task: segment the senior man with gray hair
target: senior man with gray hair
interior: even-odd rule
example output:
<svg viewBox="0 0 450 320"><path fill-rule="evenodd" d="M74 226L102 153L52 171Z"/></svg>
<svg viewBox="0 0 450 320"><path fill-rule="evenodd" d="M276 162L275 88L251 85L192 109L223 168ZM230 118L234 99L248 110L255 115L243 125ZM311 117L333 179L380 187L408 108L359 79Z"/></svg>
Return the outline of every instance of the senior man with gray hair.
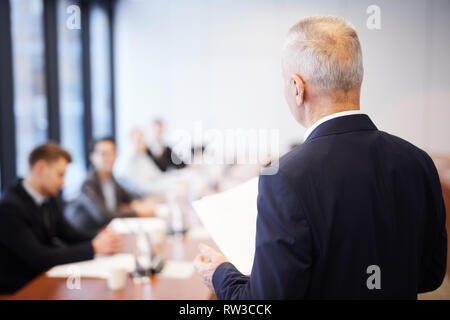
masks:
<svg viewBox="0 0 450 320"><path fill-rule="evenodd" d="M285 97L294 118L307 129L304 143L281 158L277 175L260 175L259 184L256 244L253 268L250 276L241 274L221 253L202 245L194 263L203 282L213 290L219 299L417 299L418 293L436 289L442 283L446 268L447 236L445 226L445 210L439 178L433 162L425 152L404 140L379 130L367 115L360 112L360 92L363 75L362 53L357 33L351 24L342 19L334 17L309 17L294 25L288 33L283 53L282 70L285 83Z"/></svg>

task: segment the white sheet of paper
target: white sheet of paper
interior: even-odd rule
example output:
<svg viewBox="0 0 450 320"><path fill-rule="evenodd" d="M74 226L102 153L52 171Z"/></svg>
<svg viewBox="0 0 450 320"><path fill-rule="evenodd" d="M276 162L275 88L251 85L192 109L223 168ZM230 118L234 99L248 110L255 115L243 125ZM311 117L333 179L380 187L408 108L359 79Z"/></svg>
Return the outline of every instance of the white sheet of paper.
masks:
<svg viewBox="0 0 450 320"><path fill-rule="evenodd" d="M152 233L158 230L166 230L166 223L164 219L158 218L114 218L108 226L108 230L109 229L117 233L127 234L128 233L137 233L141 231L146 232Z"/></svg>
<svg viewBox="0 0 450 320"><path fill-rule="evenodd" d="M159 278L163 278L184 279L190 279L193 274L195 270L192 262L183 261L167 260L161 272L156 275Z"/></svg>
<svg viewBox="0 0 450 320"><path fill-rule="evenodd" d="M77 276L89 278L100 278L107 279L110 271L113 268L122 268L131 273L135 268L135 262L133 254L118 254L109 256L98 255L94 259L86 261L68 264L56 266L51 269L47 272L47 277L61 277L65 278L71 276Z"/></svg>
<svg viewBox="0 0 450 320"><path fill-rule="evenodd" d="M131 254L117 254L110 256L97 256L92 260L56 266L51 269L47 272L47 277L62 278L67 278L71 276L78 276L82 278L92 278L107 279L109 275L109 271L113 268L122 268L131 273L135 270L135 265L134 256ZM156 276L160 278L188 279L194 274L194 268L192 262L186 261L167 260L161 272Z"/></svg>
<svg viewBox="0 0 450 320"><path fill-rule="evenodd" d="M211 238L207 230L202 226L196 226L188 230L187 234L186 232L186 236L188 239L199 240L204 240L209 239Z"/></svg>
<svg viewBox="0 0 450 320"><path fill-rule="evenodd" d="M255 247L257 208L258 182L258 177L250 180L238 186L224 192L206 197L192 203L193 206L203 224L222 252L230 262L234 264L239 271L244 274L249 275L252 269Z"/></svg>

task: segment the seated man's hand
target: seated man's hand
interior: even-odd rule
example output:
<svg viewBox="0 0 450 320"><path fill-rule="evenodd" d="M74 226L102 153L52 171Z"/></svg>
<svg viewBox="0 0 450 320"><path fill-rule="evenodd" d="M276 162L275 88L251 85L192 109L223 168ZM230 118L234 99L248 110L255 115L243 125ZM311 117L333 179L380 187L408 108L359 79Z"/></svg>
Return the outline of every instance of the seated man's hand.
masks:
<svg viewBox="0 0 450 320"><path fill-rule="evenodd" d="M201 253L197 255L194 261L194 265L203 283L214 293L214 290L212 282L212 278L215 271L219 265L225 262L228 262L226 258L219 252L206 245L201 244L199 248Z"/></svg>
<svg viewBox="0 0 450 320"><path fill-rule="evenodd" d="M155 216L155 210L156 204L154 201L148 200L136 200L132 202L131 201L130 208L133 210L137 213L138 217L151 217Z"/></svg>
<svg viewBox="0 0 450 320"><path fill-rule="evenodd" d="M131 210L130 209L130 204L128 203L123 203L119 204L119 210L123 212Z"/></svg>
<svg viewBox="0 0 450 320"><path fill-rule="evenodd" d="M108 230L104 230L99 233L92 241L93 246L95 254L114 254L118 252L122 246L122 242L123 238L122 235L113 232Z"/></svg>

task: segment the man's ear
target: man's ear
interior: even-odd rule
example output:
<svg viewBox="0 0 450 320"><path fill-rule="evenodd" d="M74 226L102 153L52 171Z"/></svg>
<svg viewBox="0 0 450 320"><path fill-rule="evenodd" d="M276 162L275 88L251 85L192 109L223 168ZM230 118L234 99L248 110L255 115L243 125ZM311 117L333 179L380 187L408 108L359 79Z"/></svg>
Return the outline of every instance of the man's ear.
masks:
<svg viewBox="0 0 450 320"><path fill-rule="evenodd" d="M292 74L291 77L291 82L292 84L295 88L295 96L296 104L299 106L303 104L305 95L305 83L300 75L296 74Z"/></svg>
<svg viewBox="0 0 450 320"><path fill-rule="evenodd" d="M38 173L42 173L43 170L47 164L47 162L43 159L41 159L37 161L33 167L33 171L34 170Z"/></svg>

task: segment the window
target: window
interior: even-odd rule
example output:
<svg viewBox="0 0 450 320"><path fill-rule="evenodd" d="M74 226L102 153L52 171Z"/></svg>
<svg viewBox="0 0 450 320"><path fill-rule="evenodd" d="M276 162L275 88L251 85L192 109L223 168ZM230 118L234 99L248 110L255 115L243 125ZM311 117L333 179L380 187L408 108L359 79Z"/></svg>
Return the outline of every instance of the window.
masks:
<svg viewBox="0 0 450 320"><path fill-rule="evenodd" d="M45 76L45 57L43 31L43 0L11 0L11 30L13 54L14 113L16 141L16 154L17 176L24 176L28 169L28 154L37 145L43 143L47 140L48 123L47 118L47 106Z"/></svg>
<svg viewBox="0 0 450 320"><path fill-rule="evenodd" d="M0 82L1 86L0 113L1 127L0 152L0 170L1 188L13 182L17 176L26 176L28 169L28 156L33 148L51 139L57 141L72 154L73 162L68 168L63 196L69 200L78 193L80 185L85 176L88 161L86 151L90 139L108 135L114 136L113 66L112 33L114 1L106 0L0 0L0 37L2 41L0 48ZM79 17L74 22L74 14Z"/></svg>
<svg viewBox="0 0 450 320"><path fill-rule="evenodd" d="M63 191L63 195L66 200L74 198L78 193L86 172L83 123L84 109L82 81L82 48L81 29L72 28L70 30L67 25L67 20L70 15L67 10L70 6L75 5L79 6L78 1L59 0L57 4L57 16L59 84L59 104L61 145L71 153L73 162L68 167L65 178L65 186Z"/></svg>
<svg viewBox="0 0 450 320"><path fill-rule="evenodd" d="M113 127L112 120L113 114L112 105L110 63L110 31L108 14L106 8L100 4L94 4L90 16L90 45L91 53L90 57L91 65L91 77L92 107L92 136L95 139L105 136L109 136L113 135Z"/></svg>

